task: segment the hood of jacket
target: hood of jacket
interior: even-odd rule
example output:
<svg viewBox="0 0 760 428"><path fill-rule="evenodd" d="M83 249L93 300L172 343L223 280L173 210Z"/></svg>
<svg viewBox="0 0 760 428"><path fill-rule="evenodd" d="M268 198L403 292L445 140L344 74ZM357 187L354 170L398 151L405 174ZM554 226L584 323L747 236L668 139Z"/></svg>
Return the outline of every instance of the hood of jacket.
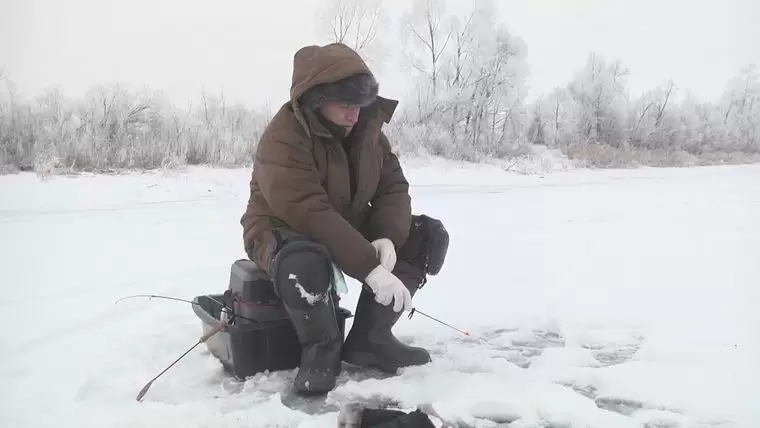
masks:
<svg viewBox="0 0 760 428"><path fill-rule="evenodd" d="M364 73L374 77L371 71L359 54L347 45L340 43L333 43L323 46L312 45L301 48L294 54L292 81L290 91L290 100L297 119L304 127L309 134L312 130L308 124L314 125L313 117L306 118L307 113L299 102L300 97L308 90L316 86L335 82L356 74ZM320 133L328 132L326 129L314 129Z"/></svg>

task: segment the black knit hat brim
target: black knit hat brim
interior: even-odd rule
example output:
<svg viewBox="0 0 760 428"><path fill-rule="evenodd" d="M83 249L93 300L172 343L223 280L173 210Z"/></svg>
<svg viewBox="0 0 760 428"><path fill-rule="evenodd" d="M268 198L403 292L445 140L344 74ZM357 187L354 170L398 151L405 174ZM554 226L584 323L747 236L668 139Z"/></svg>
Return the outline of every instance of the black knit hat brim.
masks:
<svg viewBox="0 0 760 428"><path fill-rule="evenodd" d="M318 85L306 91L300 98L300 104L305 107L311 109L315 109L328 102L333 101L340 102L356 106L365 107L373 103L376 99L378 94L379 86L373 76L369 74L356 74L332 83Z"/></svg>

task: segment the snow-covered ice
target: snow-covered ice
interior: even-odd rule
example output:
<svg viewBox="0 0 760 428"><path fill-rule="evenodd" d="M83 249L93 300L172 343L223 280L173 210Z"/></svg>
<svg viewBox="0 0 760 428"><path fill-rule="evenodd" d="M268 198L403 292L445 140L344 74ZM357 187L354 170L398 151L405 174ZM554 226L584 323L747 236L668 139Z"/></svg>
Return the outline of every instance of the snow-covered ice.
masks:
<svg viewBox="0 0 760 428"><path fill-rule="evenodd" d="M399 376L379 379L348 370L328 399L337 404L352 400L393 403L408 410L428 401L446 418L477 427L498 426L477 416L513 422L509 427L760 427L760 258L760 165L670 169L571 171L542 175L520 175L489 167L479 168L417 163L408 172L414 192L414 211L442 218L452 237L445 268L414 297L417 308L472 333L470 338L419 315L401 320L396 330L404 340L430 348L434 359L430 365L403 370ZM232 261L243 256L239 220L248 196L248 170L193 168L178 174L151 173L120 176L55 177L45 182L28 173L0 177L0 320L4 326L0 343L0 426L55 427L254 427L264 426L335 427L337 412L313 415L284 406L281 397L290 386L294 371L254 376L243 383L224 377L219 362L200 346L155 382L141 404L134 400L141 387L200 338L202 326L189 305L165 300L130 299L114 305L117 299L131 294L152 293L187 298L225 290ZM350 292L340 303L353 311L359 293L356 282L349 281Z"/></svg>

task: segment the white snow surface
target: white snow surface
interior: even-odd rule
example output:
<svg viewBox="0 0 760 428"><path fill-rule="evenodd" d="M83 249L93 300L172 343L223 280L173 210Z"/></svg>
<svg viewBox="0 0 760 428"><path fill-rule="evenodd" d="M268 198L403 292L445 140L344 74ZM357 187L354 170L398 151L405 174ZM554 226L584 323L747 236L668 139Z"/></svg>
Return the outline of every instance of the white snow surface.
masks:
<svg viewBox="0 0 760 428"><path fill-rule="evenodd" d="M441 414L466 426L498 426L477 416L519 418L509 427L760 427L760 165L704 167L686 169L574 170L542 175L520 175L491 167L467 167L444 162L408 163L415 212L440 217L452 235L445 268L413 300L419 309L472 333L470 338L421 316L402 317L395 330L404 341L429 348L435 361L426 366L404 369L398 376L380 380L345 371L328 399L337 404L357 400L395 400L405 410L430 402ZM295 371L261 374L239 383L224 375L220 364L201 344L154 383L141 404L134 400L140 388L198 340L202 325L188 304L163 300L131 299L115 304L118 298L142 292L188 298L225 291L232 261L244 257L239 221L248 197L249 170L189 169L183 172L63 177L42 181L28 173L0 177L0 321L3 327L0 345L0 427L335 427L337 412L314 415L284 406L280 398L290 387ZM350 291L340 304L353 311L359 292L358 283L349 280Z"/></svg>

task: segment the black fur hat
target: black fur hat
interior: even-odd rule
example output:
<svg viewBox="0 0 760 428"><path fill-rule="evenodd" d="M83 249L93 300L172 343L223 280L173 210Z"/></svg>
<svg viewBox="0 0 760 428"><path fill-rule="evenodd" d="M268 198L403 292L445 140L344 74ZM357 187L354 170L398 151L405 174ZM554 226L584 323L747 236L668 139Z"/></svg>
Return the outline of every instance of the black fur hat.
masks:
<svg viewBox="0 0 760 428"><path fill-rule="evenodd" d="M335 82L318 85L306 91L300 98L300 104L305 107L311 109L315 109L329 101L337 101L359 106L364 107L374 102L378 94L379 86L377 82L371 74L355 74Z"/></svg>

